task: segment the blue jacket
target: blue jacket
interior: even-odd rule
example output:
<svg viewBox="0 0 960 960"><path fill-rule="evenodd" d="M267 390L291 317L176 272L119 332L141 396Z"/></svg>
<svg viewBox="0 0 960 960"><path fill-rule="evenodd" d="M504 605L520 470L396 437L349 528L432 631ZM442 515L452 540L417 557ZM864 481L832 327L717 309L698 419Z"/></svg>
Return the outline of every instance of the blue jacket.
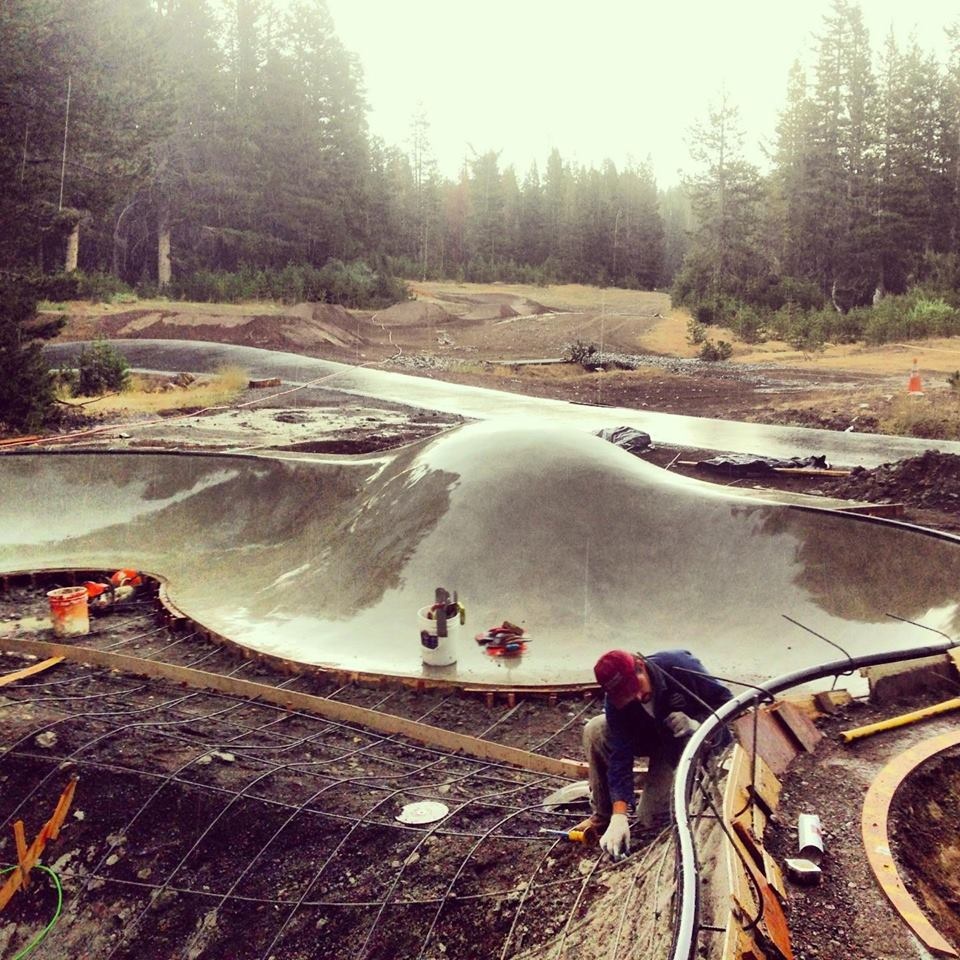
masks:
<svg viewBox="0 0 960 960"><path fill-rule="evenodd" d="M666 650L644 657L651 680L653 715L636 699L621 709L614 708L607 697L604 704L609 748L608 781L612 801L625 801L631 809L634 804L633 762L636 755L665 760L675 768L687 738L675 738L664 724L666 715L679 711L701 722L717 707L733 697L726 686L709 676L704 665L687 650ZM732 739L725 726L714 740L714 747L726 746Z"/></svg>

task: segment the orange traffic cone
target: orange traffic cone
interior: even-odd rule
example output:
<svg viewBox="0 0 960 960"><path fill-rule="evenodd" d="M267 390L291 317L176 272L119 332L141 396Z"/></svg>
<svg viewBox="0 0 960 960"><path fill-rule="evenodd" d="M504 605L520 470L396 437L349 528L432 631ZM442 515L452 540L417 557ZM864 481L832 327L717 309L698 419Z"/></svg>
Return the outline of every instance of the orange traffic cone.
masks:
<svg viewBox="0 0 960 960"><path fill-rule="evenodd" d="M917 358L914 358L912 370L908 382L908 394L920 396L923 394L922 384L917 365Z"/></svg>

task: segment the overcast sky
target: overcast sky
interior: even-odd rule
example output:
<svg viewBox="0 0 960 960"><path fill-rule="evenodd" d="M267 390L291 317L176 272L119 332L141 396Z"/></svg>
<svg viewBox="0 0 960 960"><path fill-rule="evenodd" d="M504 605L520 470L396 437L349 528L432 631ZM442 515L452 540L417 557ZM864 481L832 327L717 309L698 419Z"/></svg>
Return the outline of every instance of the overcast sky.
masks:
<svg viewBox="0 0 960 960"><path fill-rule="evenodd" d="M608 157L619 165L651 156L660 187L678 182L678 169L689 166L686 138L691 125L702 118L724 85L739 110L751 159L760 163L759 142L769 142L785 98L787 71L795 58L810 63L814 37L830 4L824 0L661 0L655 4L645 0L327 0L341 41L361 59L367 91L371 132L390 144L408 151L411 120L420 101L430 123L429 139L441 173L453 179L472 147L478 152L501 150L501 167L512 163L521 179L534 160L543 172L549 151L556 146L565 160L596 166ZM891 27L902 44L914 32L923 50L946 56L945 25L960 19L960 4L938 0L862 0L861 4L875 53Z"/></svg>

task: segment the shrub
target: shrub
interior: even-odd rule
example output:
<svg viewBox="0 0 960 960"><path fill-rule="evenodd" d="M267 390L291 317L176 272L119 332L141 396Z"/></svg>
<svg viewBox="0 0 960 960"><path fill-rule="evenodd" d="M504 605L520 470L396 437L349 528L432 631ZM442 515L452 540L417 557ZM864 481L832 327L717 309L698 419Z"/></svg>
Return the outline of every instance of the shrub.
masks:
<svg viewBox="0 0 960 960"><path fill-rule="evenodd" d="M127 284L112 274L99 272L88 274L78 271L76 275L77 279L77 296L91 301L108 303L122 297L133 297L133 292Z"/></svg>
<svg viewBox="0 0 960 960"><path fill-rule="evenodd" d="M741 304L728 322L731 329L741 340L747 343L757 343L762 342L766 339L767 335L763 320L760 315L753 307Z"/></svg>
<svg viewBox="0 0 960 960"><path fill-rule="evenodd" d="M723 361L728 359L732 356L733 348L729 342L722 340L715 342L708 341L704 342L699 353L699 358L704 361L711 362Z"/></svg>
<svg viewBox="0 0 960 960"><path fill-rule="evenodd" d="M577 339L564 347L564 358L572 363L577 363L583 365L589 363L593 357L598 353L598 346L594 343L589 343L581 339Z"/></svg>
<svg viewBox="0 0 960 960"><path fill-rule="evenodd" d="M105 340L96 340L90 348L83 346L78 359L76 381L73 387L73 396L96 396L111 392L118 392L127 385L129 378L129 367L125 358Z"/></svg>
<svg viewBox="0 0 960 960"><path fill-rule="evenodd" d="M706 326L702 323L692 317L687 323L687 341L693 345L698 345L704 343L707 337Z"/></svg>
<svg viewBox="0 0 960 960"><path fill-rule="evenodd" d="M790 315L788 324L781 335L794 349L807 353L813 353L823 350L828 337L827 330L832 320L831 310L823 310L813 313L807 313L795 311Z"/></svg>
<svg viewBox="0 0 960 960"><path fill-rule="evenodd" d="M960 313L941 298L931 299L919 298L907 312L906 323L911 337L950 336L955 335L960 327Z"/></svg>

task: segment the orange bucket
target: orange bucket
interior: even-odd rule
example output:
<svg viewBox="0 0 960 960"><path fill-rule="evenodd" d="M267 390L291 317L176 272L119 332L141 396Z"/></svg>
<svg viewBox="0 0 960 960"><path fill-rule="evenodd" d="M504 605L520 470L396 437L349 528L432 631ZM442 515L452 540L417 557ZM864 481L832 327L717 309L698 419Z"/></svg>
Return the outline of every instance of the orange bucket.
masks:
<svg viewBox="0 0 960 960"><path fill-rule="evenodd" d="M89 633L88 595L85 586L53 589L47 592L54 633L58 637L84 635Z"/></svg>

